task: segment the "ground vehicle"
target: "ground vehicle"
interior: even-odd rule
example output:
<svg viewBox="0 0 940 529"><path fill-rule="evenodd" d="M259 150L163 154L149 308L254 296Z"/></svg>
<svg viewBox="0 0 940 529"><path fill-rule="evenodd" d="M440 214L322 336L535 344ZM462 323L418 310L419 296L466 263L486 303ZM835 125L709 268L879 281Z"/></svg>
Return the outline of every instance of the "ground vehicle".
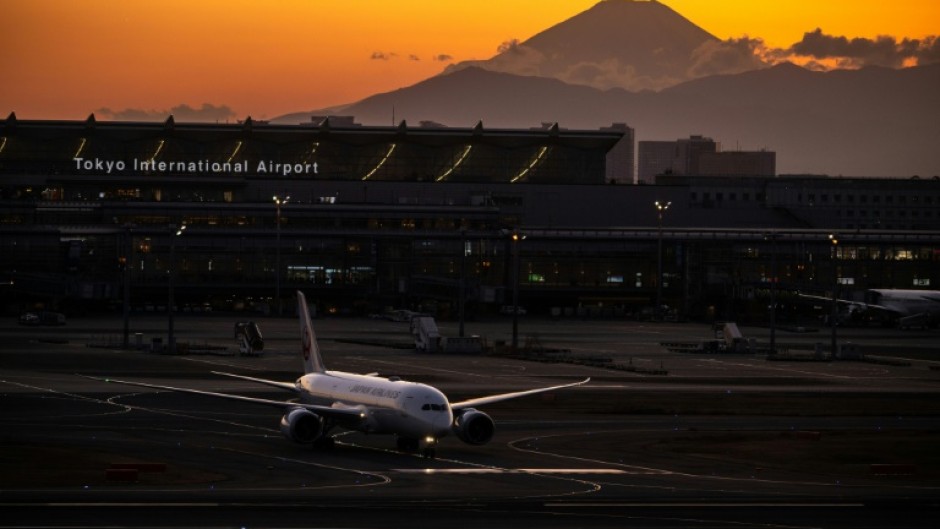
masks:
<svg viewBox="0 0 940 529"><path fill-rule="evenodd" d="M264 347L263 338L259 326L253 321L237 322L234 327L234 336L238 344L240 353L246 355L260 354Z"/></svg>
<svg viewBox="0 0 940 529"><path fill-rule="evenodd" d="M19 318L19 324L31 326L36 325L65 325L66 321L65 315L61 313L48 311L42 311L38 312L27 312L22 314Z"/></svg>

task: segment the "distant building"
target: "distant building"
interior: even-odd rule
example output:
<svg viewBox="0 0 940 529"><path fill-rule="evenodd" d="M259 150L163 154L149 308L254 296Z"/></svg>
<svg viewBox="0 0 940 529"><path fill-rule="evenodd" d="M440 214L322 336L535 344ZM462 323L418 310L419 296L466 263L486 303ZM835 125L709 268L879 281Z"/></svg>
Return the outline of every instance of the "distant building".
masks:
<svg viewBox="0 0 940 529"><path fill-rule="evenodd" d="M634 184L635 146L635 130L624 123L615 123L608 127L601 127L601 131L619 132L624 134L622 138L607 154L606 163L606 179L608 183Z"/></svg>
<svg viewBox="0 0 940 529"><path fill-rule="evenodd" d="M656 177L664 175L687 176L756 176L771 177L776 175L776 153L772 151L734 151L722 152L719 145L713 139L699 135L693 135L688 138L674 141L639 141L639 155L638 178L640 183L653 183Z"/></svg>
<svg viewBox="0 0 940 529"><path fill-rule="evenodd" d="M687 139L681 139L676 142L676 156L672 165L673 174L684 175L701 175L700 159L704 155L713 155L718 152L718 147L713 139L699 135L694 135Z"/></svg>
<svg viewBox="0 0 940 529"><path fill-rule="evenodd" d="M676 142L670 141L640 141L638 144L638 163L637 172L639 184L654 184L656 176L666 174L672 174L673 161L676 156Z"/></svg>
<svg viewBox="0 0 940 529"><path fill-rule="evenodd" d="M765 151L732 151L700 154L698 161L698 171L696 175L703 176L776 176L776 153L772 151Z"/></svg>

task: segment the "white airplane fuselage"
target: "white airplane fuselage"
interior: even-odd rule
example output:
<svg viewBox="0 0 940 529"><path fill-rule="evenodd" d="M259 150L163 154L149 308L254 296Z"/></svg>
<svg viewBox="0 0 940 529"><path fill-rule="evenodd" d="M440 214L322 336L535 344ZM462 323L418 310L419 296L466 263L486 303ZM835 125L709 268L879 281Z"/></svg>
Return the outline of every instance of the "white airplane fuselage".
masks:
<svg viewBox="0 0 940 529"><path fill-rule="evenodd" d="M893 311L902 316L908 316L927 312L940 311L940 292L936 291L922 290L880 289L870 289L866 297L871 300L877 305Z"/></svg>
<svg viewBox="0 0 940 529"><path fill-rule="evenodd" d="M354 429L367 433L392 433L415 439L440 438L450 433L454 419L452 410L445 395L434 387L418 383L336 371L327 371L323 373L310 373L302 376L296 381L301 401L304 403L359 410L365 419Z"/></svg>

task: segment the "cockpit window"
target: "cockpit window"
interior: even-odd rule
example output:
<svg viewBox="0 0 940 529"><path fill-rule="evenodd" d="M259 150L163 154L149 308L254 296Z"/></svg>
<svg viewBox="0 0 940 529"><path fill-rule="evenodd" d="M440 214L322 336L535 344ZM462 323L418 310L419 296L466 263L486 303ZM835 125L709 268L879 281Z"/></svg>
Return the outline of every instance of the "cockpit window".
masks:
<svg viewBox="0 0 940 529"><path fill-rule="evenodd" d="M446 411L446 405L442 404L429 404L427 403L423 405L421 409L425 411Z"/></svg>

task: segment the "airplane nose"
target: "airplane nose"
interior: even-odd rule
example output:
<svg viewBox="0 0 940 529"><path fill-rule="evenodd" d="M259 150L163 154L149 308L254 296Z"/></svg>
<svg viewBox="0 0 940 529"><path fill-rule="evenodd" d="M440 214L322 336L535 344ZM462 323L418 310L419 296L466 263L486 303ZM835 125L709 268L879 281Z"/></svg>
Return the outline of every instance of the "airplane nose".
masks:
<svg viewBox="0 0 940 529"><path fill-rule="evenodd" d="M437 437L442 437L450 432L453 419L452 413L448 409L447 413L440 414L434 419L433 424Z"/></svg>

